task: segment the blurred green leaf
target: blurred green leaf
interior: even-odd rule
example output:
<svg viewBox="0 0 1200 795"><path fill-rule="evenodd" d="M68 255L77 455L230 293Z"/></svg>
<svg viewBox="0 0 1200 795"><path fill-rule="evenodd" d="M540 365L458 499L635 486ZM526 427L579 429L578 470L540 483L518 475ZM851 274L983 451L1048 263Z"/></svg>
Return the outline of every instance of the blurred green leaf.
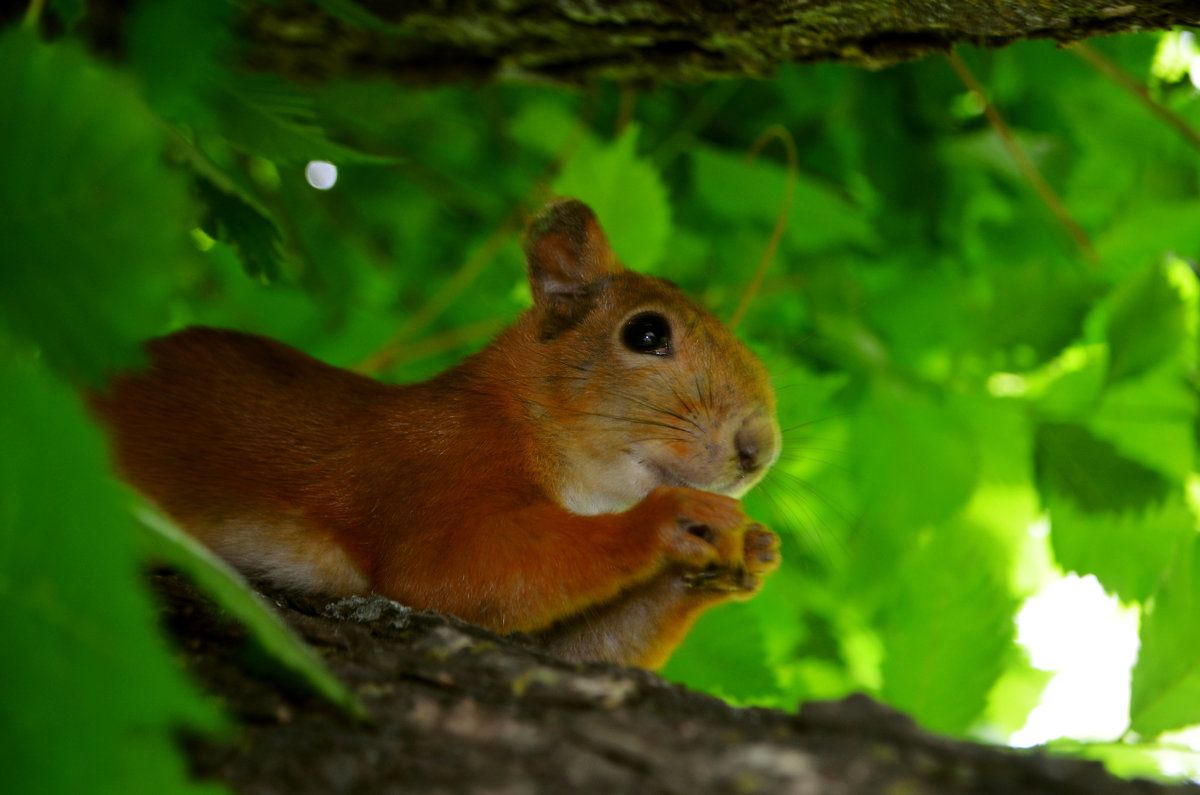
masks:
<svg viewBox="0 0 1200 795"><path fill-rule="evenodd" d="M1024 649L1014 648L1011 652L1017 661L1008 663L1004 672L991 690L984 719L988 730L1011 734L1021 729L1026 723L1031 712L1038 704L1044 691L1054 674L1034 667L1030 663Z"/></svg>
<svg viewBox="0 0 1200 795"><path fill-rule="evenodd" d="M903 565L902 578L897 582L885 611L882 629L885 647L883 696L935 732L963 733L985 710L989 693L1014 651L1016 599L1009 593L1006 554L966 524L947 524L918 541L919 547Z"/></svg>
<svg viewBox="0 0 1200 795"><path fill-rule="evenodd" d="M1101 344L1070 346L1049 362L1021 378L1020 394L1028 399L1043 419L1072 420L1090 415L1103 400L1107 367L1107 347Z"/></svg>
<svg viewBox="0 0 1200 795"><path fill-rule="evenodd" d="M511 137L522 145L535 149L545 154L558 154L576 133L582 138L586 133L573 111L555 99L538 97L522 104L508 123L507 130Z"/></svg>
<svg viewBox="0 0 1200 795"><path fill-rule="evenodd" d="M24 793L186 793L219 791L215 786L192 784L172 734L183 726L212 731L221 724L216 708L191 689L156 630L154 611L142 587L127 495L106 473L106 458L99 434L83 413L78 396L37 369L0 360L0 602L0 630L9 647L0 657L0 740L6 750L5 788Z"/></svg>
<svg viewBox="0 0 1200 795"><path fill-rule="evenodd" d="M1163 732L1200 723L1200 632L1195 631L1200 624L1200 547L1194 534L1180 547L1156 592L1143 609L1139 636L1141 645L1132 674L1130 713L1132 730L1149 739Z"/></svg>
<svg viewBox="0 0 1200 795"><path fill-rule="evenodd" d="M892 385L871 394L858 411L854 440L851 444L853 466L862 493L860 497L868 522L905 532L945 520L966 503L977 482L979 459L975 441L968 428L956 415L954 408Z"/></svg>
<svg viewBox="0 0 1200 795"><path fill-rule="evenodd" d="M1176 366L1161 367L1142 376L1111 384L1089 418L1088 427L1097 437L1112 444L1122 455L1150 468L1176 483L1183 483L1195 467L1195 440L1190 432L1199 410L1196 387L1188 382L1189 364L1181 360Z"/></svg>
<svg viewBox="0 0 1200 795"><path fill-rule="evenodd" d="M689 635L686 642L692 654L673 657L662 673L666 678L696 688L716 693L740 703L771 704L778 685L775 676L766 659L762 626L753 617L748 605L730 604L713 610L703 616Z"/></svg>
<svg viewBox="0 0 1200 795"><path fill-rule="evenodd" d="M268 607L253 593L243 579L198 541L185 534L162 516L146 508L138 512L150 558L170 565L190 578L249 630L251 636L267 653L270 657L314 691L358 718L367 718L367 712L361 701L327 669L316 654Z"/></svg>
<svg viewBox="0 0 1200 795"><path fill-rule="evenodd" d="M72 30L85 16L87 9L87 0L50 0L48 6L58 17L67 30Z"/></svg>
<svg viewBox="0 0 1200 795"><path fill-rule="evenodd" d="M784 168L763 156L748 164L743 156L707 146L698 146L689 151L695 173L696 198L720 218L754 220L771 228L782 207L789 178ZM847 244L869 247L875 244L874 233L861 211L831 187L803 174L797 174L783 248L804 253Z"/></svg>
<svg viewBox="0 0 1200 795"><path fill-rule="evenodd" d="M631 124L621 137L610 144L601 144L591 140L584 141L554 182L554 188L561 195L576 197L590 205L600 219L617 255L626 266L635 270L645 270L661 262L671 233L671 211L666 191L657 172L649 162L637 155L638 127Z"/></svg>
<svg viewBox="0 0 1200 795"><path fill-rule="evenodd" d="M1172 493L1164 502L1139 511L1111 512L1094 512L1083 510L1072 501L1053 494L1044 495L1052 524L1050 538L1056 561L1065 570L1095 575L1105 589L1125 602L1148 600L1158 583L1162 572L1169 566L1180 543L1194 533L1196 520L1178 493Z"/></svg>
<svg viewBox="0 0 1200 795"><path fill-rule="evenodd" d="M1189 314L1195 314L1195 278L1185 266L1156 264L1139 272L1116 292L1107 327L1107 337L1110 348L1110 380L1117 381L1140 374L1177 351L1186 335ZM1187 282L1186 288L1193 297L1192 312L1188 313L1181 290L1172 280L1172 271Z"/></svg>
<svg viewBox="0 0 1200 795"><path fill-rule="evenodd" d="M137 361L137 342L163 328L165 299L178 270L173 270L189 253L183 231L190 213L183 174L170 171L162 162L163 129L142 104L130 83L95 63L73 44L41 45L25 30L9 29L0 36L0 149L6 153L6 175L0 183L0 239L5 241L5 267L0 269L0 303L5 327L38 345L50 363L71 375L95 379L112 367Z"/></svg>
<svg viewBox="0 0 1200 795"><path fill-rule="evenodd" d="M1184 30L1173 30L1162 35L1153 60L1152 73L1157 79L1167 82L1175 82L1183 79L1187 74L1192 61L1198 54L1193 35L1186 35Z"/></svg>
<svg viewBox="0 0 1200 795"><path fill-rule="evenodd" d="M145 100L156 112L169 119L210 127L213 123L212 100L222 81L228 79L221 59L234 42L230 27L236 7L234 3L208 0L154 0L134 5L127 35L129 63L143 84Z"/></svg>

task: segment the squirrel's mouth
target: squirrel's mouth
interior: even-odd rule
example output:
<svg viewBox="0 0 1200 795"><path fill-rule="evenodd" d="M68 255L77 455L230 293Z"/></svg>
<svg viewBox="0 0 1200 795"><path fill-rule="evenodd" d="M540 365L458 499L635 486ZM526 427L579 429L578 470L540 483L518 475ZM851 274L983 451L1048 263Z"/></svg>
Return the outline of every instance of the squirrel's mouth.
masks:
<svg viewBox="0 0 1200 795"><path fill-rule="evenodd" d="M648 460L641 462L651 473L656 481L655 486L661 485L694 488L698 488L697 487L674 471L660 463L653 461Z"/></svg>
<svg viewBox="0 0 1200 795"><path fill-rule="evenodd" d="M653 475L656 486L660 485L682 487L721 494L732 497L738 498L745 493L756 480L749 481L743 475L736 475L730 478L699 479L688 477L674 469L654 461L644 461L643 463Z"/></svg>

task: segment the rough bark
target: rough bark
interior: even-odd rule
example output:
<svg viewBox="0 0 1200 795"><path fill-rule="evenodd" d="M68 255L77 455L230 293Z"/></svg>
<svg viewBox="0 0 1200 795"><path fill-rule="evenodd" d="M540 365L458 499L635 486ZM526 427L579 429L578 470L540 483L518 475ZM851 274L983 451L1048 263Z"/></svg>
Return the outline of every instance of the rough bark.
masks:
<svg viewBox="0 0 1200 795"><path fill-rule="evenodd" d="M642 670L606 665L571 665L543 655L521 643L434 613L417 613L380 598L327 606L322 600L272 595L287 621L324 656L330 668L356 691L371 713L372 723L357 722L263 667L246 647L244 633L179 576L161 573L153 577L167 621L191 670L240 723L235 734L224 740L190 737L185 740L196 775L228 781L240 793L441 792L518 793L787 793L1162 793L1200 790L1112 778L1099 764L947 740L924 733L905 717L864 697L804 705L796 712L733 708L714 698L689 691Z"/></svg>
<svg viewBox="0 0 1200 795"><path fill-rule="evenodd" d="M413 0L399 3L388 0L284 0L278 4L250 3L240 22L241 58L251 67L297 78L382 77L420 84L503 79L571 84L610 79L641 85L668 82L696 82L720 77L769 76L780 63L832 61L879 67L943 51L960 42L998 47L1022 39L1049 38L1064 44L1100 34L1200 24L1200 4L1190 0L840 0ZM110 44L118 43L128 0L90 0L92 36Z"/></svg>

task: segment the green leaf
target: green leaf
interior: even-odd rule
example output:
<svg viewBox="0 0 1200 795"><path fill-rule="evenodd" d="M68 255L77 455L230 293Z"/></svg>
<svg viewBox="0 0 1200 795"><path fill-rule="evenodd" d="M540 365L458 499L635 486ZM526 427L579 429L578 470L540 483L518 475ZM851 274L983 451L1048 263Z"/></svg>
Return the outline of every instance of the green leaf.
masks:
<svg viewBox="0 0 1200 795"><path fill-rule="evenodd" d="M1171 485L1162 475L1122 455L1111 443L1102 440L1080 425L1061 423L1042 423L1036 431L1035 450L1035 464L1039 485L1042 490L1070 500L1082 510L1090 512L1116 512L1146 509L1165 500Z"/></svg>
<svg viewBox="0 0 1200 795"><path fill-rule="evenodd" d="M0 324L40 347L50 364L74 376L96 379L107 369L138 361L137 341L164 327L169 286L190 253L183 231L189 226L190 210L183 176L163 165L163 131L125 80L96 65L74 44L41 45L24 30L10 29L0 38L0 149L5 152L5 177L0 183L0 240L4 240L5 262L0 274Z"/></svg>
<svg viewBox="0 0 1200 795"><path fill-rule="evenodd" d="M1190 364L1181 360L1177 366L1160 367L1139 377L1128 379L1109 385L1100 404L1089 418L1088 427L1097 437L1112 444L1123 455L1158 472L1175 483L1182 483L1195 467L1195 443L1191 431L1199 409L1196 387L1187 381Z"/></svg>
<svg viewBox="0 0 1200 795"><path fill-rule="evenodd" d="M1136 273L1143 271L1144 263L1162 260L1163 251L1195 252L1200 245L1200 226L1194 222L1200 215L1200 200L1191 197L1165 196L1156 193L1122 207L1122 211L1094 241L1102 262L1113 265L1109 278L1130 268Z"/></svg>
<svg viewBox="0 0 1200 795"><path fill-rule="evenodd" d="M688 636L684 645L663 670L663 676L672 681L719 694L742 703L761 703L776 691L777 683L772 669L766 662L763 631L746 604L730 604L715 608L702 616Z"/></svg>
<svg viewBox="0 0 1200 795"><path fill-rule="evenodd" d="M743 157L710 146L697 146L690 151L694 172L696 198L720 218L758 221L768 229L775 221L783 204L788 178L786 170L763 156L748 165ZM851 244L867 247L874 245L874 234L863 212L826 184L800 173L796 177L787 228L782 245L787 250L805 253Z"/></svg>
<svg viewBox="0 0 1200 795"><path fill-rule="evenodd" d="M1011 735L1026 725L1029 715L1038 704L1047 685L1054 676L1053 672L1035 668L1029 661L1025 648L1015 647L1012 654L1013 661L1009 663L989 694L987 711L983 722L989 729Z"/></svg>
<svg viewBox="0 0 1200 795"><path fill-rule="evenodd" d="M851 443L853 471L857 476L862 504L869 524L891 528L901 533L944 520L964 505L977 485L979 458L974 437L951 405L944 405L922 395L892 385L878 388L859 410L855 427L856 439Z"/></svg>
<svg viewBox="0 0 1200 795"><path fill-rule="evenodd" d="M230 26L235 8L233 3L208 0L154 0L138 3L134 8L127 33L129 62L141 81L147 103L164 117L209 127L213 123L211 101L222 81L228 79L221 58L230 49L232 42Z"/></svg>
<svg viewBox="0 0 1200 795"><path fill-rule="evenodd" d="M550 98L546 97L523 103L508 123L507 130L509 135L521 145L546 154L560 153L573 135L584 136L577 112Z"/></svg>
<svg viewBox="0 0 1200 795"><path fill-rule="evenodd" d="M225 85L221 101L222 120L221 131L232 144L248 154L255 155L282 165L293 166L302 165L312 160L328 160L338 164L359 163L395 163L395 158L364 153L330 140L313 97L302 89L272 75L238 75L237 82Z"/></svg>
<svg viewBox="0 0 1200 795"><path fill-rule="evenodd" d="M905 563L884 615L882 630L885 645L883 697L933 731L961 734L986 710L988 695L1014 651L1016 600L1007 589L1009 557L969 524L955 523L935 530Z"/></svg>
<svg viewBox="0 0 1200 795"><path fill-rule="evenodd" d="M1164 732L1200 723L1200 621L1200 545L1194 535L1178 549L1178 553L1152 598L1143 608L1140 630L1140 649L1132 674L1130 709L1131 729L1147 739Z"/></svg>
<svg viewBox="0 0 1200 795"><path fill-rule="evenodd" d="M143 508L138 514L151 557L166 563L188 576L249 630L251 636L273 660L295 675L311 689L358 718L366 718L368 713L360 700L328 670L313 651L281 621L279 617L252 592L241 577L199 542L184 533L159 514Z"/></svg>
<svg viewBox="0 0 1200 795"><path fill-rule="evenodd" d="M1119 288L1114 297L1107 328L1107 337L1110 348L1110 380L1117 381L1138 375L1171 356L1187 338L1188 325L1195 310L1196 277L1184 263L1157 264L1142 270Z"/></svg>
<svg viewBox="0 0 1200 795"><path fill-rule="evenodd" d="M0 360L0 603L0 634L8 640L0 661L0 743L5 749L5 787L21 793L175 793L214 792L214 786L192 784L175 742L175 731L184 725L209 730L221 725L215 706L192 689L157 632L154 611L141 585L140 563L127 510L128 494L110 478L101 437L71 390L39 371Z"/></svg>
<svg viewBox="0 0 1200 795"><path fill-rule="evenodd" d="M76 25L84 19L87 11L87 0L50 0L48 7L57 16L68 31L73 31Z"/></svg>
<svg viewBox="0 0 1200 795"><path fill-rule="evenodd" d="M1193 60L1198 54L1192 37L1181 30L1163 32L1152 65L1152 73L1154 77L1165 82L1177 82L1186 77Z"/></svg>
<svg viewBox="0 0 1200 795"><path fill-rule="evenodd" d="M987 298L982 309L983 314L974 320L982 350L1000 349L1022 351L1028 346L1037 363L1056 355L1080 334L1084 319L1100 292L1092 276L1071 268L1050 266L1040 257L1017 262L1008 262L987 276ZM976 279L972 286L978 287L980 282Z"/></svg>
<svg viewBox="0 0 1200 795"><path fill-rule="evenodd" d="M1039 415L1046 419L1069 420L1088 416L1102 400L1107 370L1107 347L1101 344L1071 346L1040 368L1021 377L1018 393L1028 398L1037 409Z"/></svg>
<svg viewBox="0 0 1200 795"><path fill-rule="evenodd" d="M283 257L280 232L273 218L256 202L246 201L241 191L224 191L215 183L203 178L197 178L196 183L200 196L209 210L203 226L212 231L214 238L231 244L236 248L247 275L265 281L273 281L278 278Z"/></svg>
<svg viewBox="0 0 1200 795"><path fill-rule="evenodd" d="M618 256L628 268L644 270L661 262L671 233L671 212L666 190L655 168L646 160L637 156L638 127L631 124L622 136L610 144L600 144L590 140L584 141L553 184L559 194L578 198L591 206L600 220Z"/></svg>
<svg viewBox="0 0 1200 795"><path fill-rule="evenodd" d="M1053 492L1043 495L1051 520L1050 540L1055 559L1062 568L1082 575L1094 574L1108 592L1115 594L1124 602L1142 601L1150 596L1180 543L1194 532L1195 520L1179 492L1174 492L1163 502L1141 511L1109 512L1091 512L1080 509L1072 500L1062 498Z"/></svg>

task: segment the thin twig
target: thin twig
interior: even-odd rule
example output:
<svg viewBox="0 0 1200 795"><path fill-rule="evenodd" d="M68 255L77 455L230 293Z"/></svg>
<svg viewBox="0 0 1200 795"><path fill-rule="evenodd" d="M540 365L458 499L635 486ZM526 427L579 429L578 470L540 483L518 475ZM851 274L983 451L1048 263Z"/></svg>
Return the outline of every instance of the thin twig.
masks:
<svg viewBox="0 0 1200 795"><path fill-rule="evenodd" d="M785 148L787 156L787 176L784 194L772 234L750 282L742 295L738 305L727 323L731 329L735 329L747 312L751 302L761 287L766 271L778 248L785 230L798 176L798 159L794 139L786 128L779 124L774 124L767 128L746 154L746 164L751 163L768 142L775 138L779 139Z"/></svg>
<svg viewBox="0 0 1200 795"><path fill-rule="evenodd" d="M1019 145L1007 124L987 98L971 72L955 51L951 50L945 56L966 87L982 105L985 115L1020 170L1043 202L1074 240L1085 259L1094 267L1099 267L1099 258L1088 236L1069 212Z"/></svg>
<svg viewBox="0 0 1200 795"><path fill-rule="evenodd" d="M633 119L636 107L637 91L629 85L623 85L620 90L619 104L614 127L614 134L618 137L623 134L628 125Z"/></svg>
<svg viewBox="0 0 1200 795"><path fill-rule="evenodd" d="M490 337L506 324L507 319L503 317L492 317L427 337L408 345L387 363L387 369L394 369L400 365L441 354Z"/></svg>
<svg viewBox="0 0 1200 795"><path fill-rule="evenodd" d="M1169 124L1173 128L1194 147L1200 150L1200 134L1195 130L1181 117L1155 100L1149 93L1146 87L1131 78L1115 64L1086 43L1077 43L1069 49L1100 72L1106 77L1134 96L1153 113Z"/></svg>
<svg viewBox="0 0 1200 795"><path fill-rule="evenodd" d="M30 0L29 4L23 18L23 27L28 30L35 30L40 19L45 4L45 0Z"/></svg>
<svg viewBox="0 0 1200 795"><path fill-rule="evenodd" d="M526 216L523 206L519 204L511 210L480 247L435 294L372 353L352 367L354 371L368 375L378 374L409 358L400 351L417 334L423 330L445 310L483 272L506 242L524 223ZM582 140L594 112L594 103L589 102L585 106L574 127L559 151L530 191L532 196L548 192L546 186L574 154Z"/></svg>
<svg viewBox="0 0 1200 795"><path fill-rule="evenodd" d="M464 289L474 282L520 225L524 215L520 207L515 207L491 233L484 243L440 289L398 328L377 350L355 365L352 370L364 374L375 374L390 369L399 362L408 358L401 351L416 334L423 330L438 316L455 301Z"/></svg>

